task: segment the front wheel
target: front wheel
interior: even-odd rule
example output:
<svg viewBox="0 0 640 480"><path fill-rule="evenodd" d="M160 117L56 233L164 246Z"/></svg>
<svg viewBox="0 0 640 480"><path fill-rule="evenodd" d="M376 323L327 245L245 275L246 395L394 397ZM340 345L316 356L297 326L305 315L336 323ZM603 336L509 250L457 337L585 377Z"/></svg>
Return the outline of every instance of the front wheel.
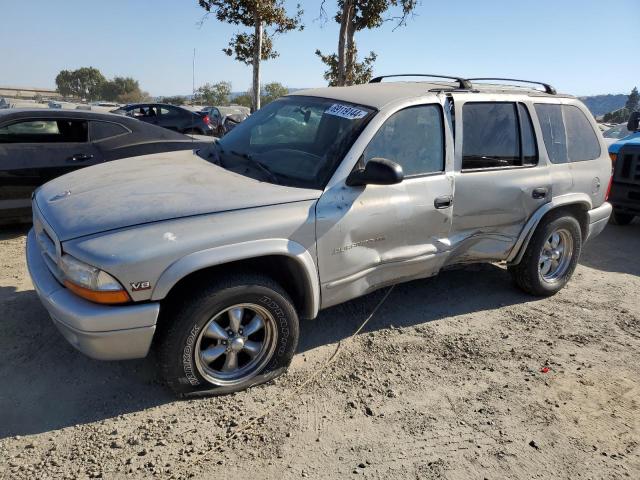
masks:
<svg viewBox="0 0 640 480"><path fill-rule="evenodd" d="M565 286L571 277L577 265L581 250L582 242L582 235L579 223L573 216L564 215L560 213L552 216L545 220L536 230L520 262L516 265L509 266L508 269L515 282L522 290L533 295L542 296L553 295Z"/></svg>
<svg viewBox="0 0 640 480"><path fill-rule="evenodd" d="M203 289L167 319L158 344L160 365L167 384L179 395L184 396L192 393L223 394L234 392L268 381L282 374L288 366L296 349L299 332L298 319L294 306L285 291L270 278L257 275L240 275L228 278Z"/></svg>

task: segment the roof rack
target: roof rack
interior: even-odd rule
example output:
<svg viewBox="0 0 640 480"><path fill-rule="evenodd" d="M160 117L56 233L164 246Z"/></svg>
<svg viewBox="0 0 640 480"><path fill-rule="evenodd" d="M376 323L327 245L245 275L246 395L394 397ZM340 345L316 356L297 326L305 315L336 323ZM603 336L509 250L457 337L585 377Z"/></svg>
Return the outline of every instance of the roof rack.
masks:
<svg viewBox="0 0 640 480"><path fill-rule="evenodd" d="M513 82L519 82L526 83L535 84L543 86L547 94L556 95L557 93L556 89L552 86L546 83L526 80L505 78L470 78L467 80L472 81L478 80L482 81L493 80Z"/></svg>
<svg viewBox="0 0 640 480"><path fill-rule="evenodd" d="M471 83L466 79L460 77L452 76L429 74L398 74L396 75L390 75L378 76L372 79L371 79L369 83L380 83L384 78L397 77L420 77L441 78L445 79L454 80L458 82L460 89L472 89Z"/></svg>

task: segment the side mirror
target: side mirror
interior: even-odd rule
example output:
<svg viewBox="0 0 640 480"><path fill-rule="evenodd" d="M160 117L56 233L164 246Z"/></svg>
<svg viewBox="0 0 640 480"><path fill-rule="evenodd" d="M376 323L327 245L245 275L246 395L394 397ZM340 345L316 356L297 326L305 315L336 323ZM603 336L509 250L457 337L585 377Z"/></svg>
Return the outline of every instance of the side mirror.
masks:
<svg viewBox="0 0 640 480"><path fill-rule="evenodd" d="M383 185L388 185L400 183L404 177L402 167L396 163L390 160L382 158L373 158L366 163L365 168L353 170L347 178L346 184L350 186L358 186L370 184Z"/></svg>
<svg viewBox="0 0 640 480"><path fill-rule="evenodd" d="M630 131L636 131L640 130L640 112L636 111L637 112L632 112L629 118L627 125L627 129Z"/></svg>

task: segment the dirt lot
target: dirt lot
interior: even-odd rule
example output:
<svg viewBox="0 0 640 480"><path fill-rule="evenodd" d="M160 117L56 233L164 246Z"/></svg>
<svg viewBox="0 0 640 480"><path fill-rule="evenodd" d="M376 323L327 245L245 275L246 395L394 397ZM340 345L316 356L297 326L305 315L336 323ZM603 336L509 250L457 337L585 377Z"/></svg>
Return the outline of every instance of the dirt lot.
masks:
<svg viewBox="0 0 640 480"><path fill-rule="evenodd" d="M522 294L512 286L505 270L492 264L445 272L437 278L397 286L361 334L343 342L339 359L313 381L299 387L335 350L338 340L347 339L383 296L384 290L322 313L319 319L302 324L300 349L288 374L274 383L227 397L176 401L156 378L153 359L109 363L93 361L74 351L55 330L32 289L23 258L24 230L0 233L0 478L190 478L339 478L364 477L385 479L582 478L587 479L640 478L640 222L627 227L610 227L587 247L572 282L557 296L541 300ZM253 429L242 431L243 424L276 405Z"/></svg>

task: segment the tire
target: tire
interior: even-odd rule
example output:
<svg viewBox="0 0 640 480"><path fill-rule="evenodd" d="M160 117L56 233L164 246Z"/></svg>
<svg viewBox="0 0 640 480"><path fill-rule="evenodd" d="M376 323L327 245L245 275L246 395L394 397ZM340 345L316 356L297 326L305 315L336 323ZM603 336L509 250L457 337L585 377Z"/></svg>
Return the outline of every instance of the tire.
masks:
<svg viewBox="0 0 640 480"><path fill-rule="evenodd" d="M571 277L577 265L581 251L582 243L582 234L580 226L576 218L563 212L548 216L537 228L520 262L516 265L509 266L508 270L517 286L525 292L537 296L549 296L554 294L564 287ZM556 248L551 246L560 237ZM562 250L562 254L558 253Z"/></svg>
<svg viewBox="0 0 640 480"><path fill-rule="evenodd" d="M615 210L614 209L610 217L610 223L614 225L623 226L630 224L634 220L635 215L627 213L623 213Z"/></svg>
<svg viewBox="0 0 640 480"><path fill-rule="evenodd" d="M283 288L267 276L248 274L230 275L203 288L182 304L175 306L164 323L157 345L159 366L167 385L179 396L228 394L272 380L286 371L296 350L299 334L298 316L291 300ZM262 318L262 327L254 330L260 322L256 317ZM254 331L247 335L244 329ZM234 330L233 319L238 323ZM236 358L235 366L231 356ZM222 339L226 331L227 339Z"/></svg>

